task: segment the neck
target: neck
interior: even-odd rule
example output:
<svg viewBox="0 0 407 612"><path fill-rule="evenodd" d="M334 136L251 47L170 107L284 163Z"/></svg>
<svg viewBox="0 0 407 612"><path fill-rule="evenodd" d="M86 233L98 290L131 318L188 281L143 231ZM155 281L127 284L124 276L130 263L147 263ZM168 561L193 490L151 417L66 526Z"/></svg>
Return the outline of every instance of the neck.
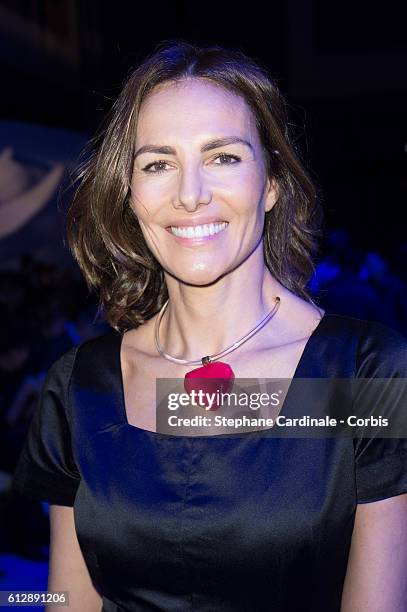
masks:
<svg viewBox="0 0 407 612"><path fill-rule="evenodd" d="M276 296L281 296L285 289L271 274L265 264L262 252L261 263L250 258L230 273L225 275L215 283L202 287L183 284L170 276L166 277L169 296L169 302L161 322L159 333L160 343L164 350L174 357L189 360L199 359L207 355L217 354L250 332L276 305ZM278 316L278 311L257 334L253 335L245 344L245 350L259 348L270 337L268 328L272 327Z"/></svg>

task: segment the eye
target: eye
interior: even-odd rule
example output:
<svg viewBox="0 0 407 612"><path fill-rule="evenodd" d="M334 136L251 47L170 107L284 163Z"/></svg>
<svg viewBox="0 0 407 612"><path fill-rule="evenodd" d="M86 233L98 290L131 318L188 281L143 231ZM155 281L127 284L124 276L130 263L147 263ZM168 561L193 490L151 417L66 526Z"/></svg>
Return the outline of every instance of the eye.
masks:
<svg viewBox="0 0 407 612"><path fill-rule="evenodd" d="M168 163L163 160L158 160L160 161L153 162L146 165L142 170L147 173L158 174L165 172L165 170L161 167L167 165L167 164ZM149 169L155 167L153 166L158 166L162 169L151 170Z"/></svg>
<svg viewBox="0 0 407 612"><path fill-rule="evenodd" d="M164 160L157 160L157 161L147 164L142 170L147 173L156 174L164 173L166 171L164 168L168 163ZM213 159L215 160L219 159L228 160L226 163L214 164L217 165L232 165L241 161L241 159L239 156L225 153L220 153ZM157 169L153 170L151 169L157 166ZM232 163L231 160L235 160Z"/></svg>
<svg viewBox="0 0 407 612"><path fill-rule="evenodd" d="M224 163L218 164L215 165L232 165L241 161L241 159L239 156L225 153L220 153L215 157L215 161L217 159L224 159L235 160L235 161L231 163L227 163L225 164Z"/></svg>

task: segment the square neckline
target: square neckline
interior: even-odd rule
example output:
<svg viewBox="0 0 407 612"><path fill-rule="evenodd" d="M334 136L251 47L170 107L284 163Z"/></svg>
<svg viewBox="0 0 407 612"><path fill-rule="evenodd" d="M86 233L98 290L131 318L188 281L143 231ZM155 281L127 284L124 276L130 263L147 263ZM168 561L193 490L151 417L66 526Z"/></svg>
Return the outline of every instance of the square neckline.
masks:
<svg viewBox="0 0 407 612"><path fill-rule="evenodd" d="M118 372L119 386L119 402L120 418L123 425L136 431L159 438L200 439L221 438L221 439L238 437L259 434L269 431L274 427L251 431L242 433L228 434L222 434L195 436L168 434L150 430L131 424L128 420L125 400L124 383L121 356L121 352L124 334L119 334L116 347L117 351L116 360L116 364ZM322 329L330 314L325 311L318 323L308 338L304 347L287 391L279 416L284 414L288 404L288 400L291 395L293 386L292 381L299 378L306 366L306 359L311 350L311 345L313 345L320 334Z"/></svg>

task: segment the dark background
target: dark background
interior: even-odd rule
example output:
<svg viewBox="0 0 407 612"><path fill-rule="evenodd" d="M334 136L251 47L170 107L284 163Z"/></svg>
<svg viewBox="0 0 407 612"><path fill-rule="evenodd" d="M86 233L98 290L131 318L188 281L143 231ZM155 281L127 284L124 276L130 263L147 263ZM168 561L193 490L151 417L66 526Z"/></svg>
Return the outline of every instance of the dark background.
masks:
<svg viewBox="0 0 407 612"><path fill-rule="evenodd" d="M179 38L198 44L217 44L242 50L266 66L288 99L303 155L323 197L328 227L342 227L350 231L360 246L390 255L396 243L404 239L405 228L401 218L406 202L406 134L407 82L405 76L407 45L401 3L388 2L377 4L344 0L340 4L319 0L290 0L283 2L254 3L126 2L64 0L44 1L0 1L1 28L0 59L3 92L0 103L1 117L73 129L92 134L116 96L128 72L163 40Z"/></svg>

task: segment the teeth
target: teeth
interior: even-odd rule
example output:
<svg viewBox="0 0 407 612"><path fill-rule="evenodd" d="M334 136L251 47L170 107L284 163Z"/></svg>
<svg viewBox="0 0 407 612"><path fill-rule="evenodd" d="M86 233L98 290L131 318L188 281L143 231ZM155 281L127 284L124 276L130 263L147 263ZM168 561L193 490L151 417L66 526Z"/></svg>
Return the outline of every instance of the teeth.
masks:
<svg viewBox="0 0 407 612"><path fill-rule="evenodd" d="M222 223L208 224L205 225L184 227L177 227L171 226L171 230L173 234L179 237L188 238L192 238L203 237L213 235L218 233L226 228L228 224L226 221Z"/></svg>

